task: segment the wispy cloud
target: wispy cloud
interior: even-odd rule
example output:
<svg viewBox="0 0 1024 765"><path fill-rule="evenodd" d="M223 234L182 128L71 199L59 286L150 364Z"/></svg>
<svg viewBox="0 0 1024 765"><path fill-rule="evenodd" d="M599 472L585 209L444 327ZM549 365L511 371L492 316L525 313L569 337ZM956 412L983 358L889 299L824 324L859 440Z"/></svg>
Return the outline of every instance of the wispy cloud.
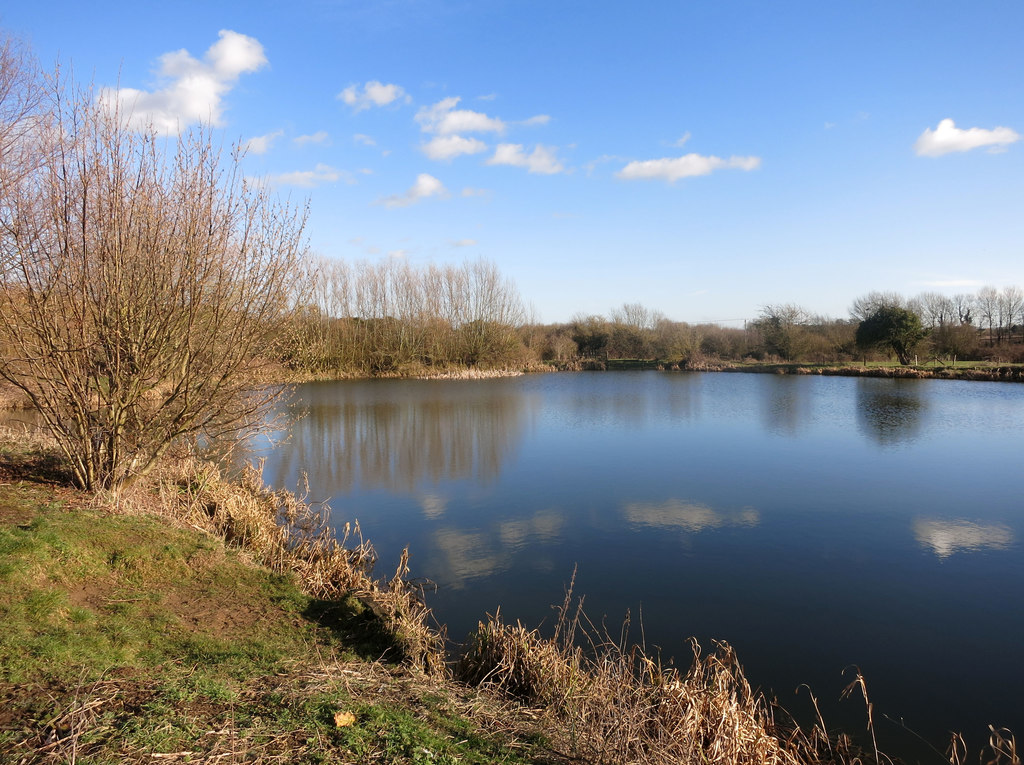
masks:
<svg viewBox="0 0 1024 765"><path fill-rule="evenodd" d="M993 153L1005 151L1007 146L1019 140L1021 136L1009 127L996 127L990 130L976 127L965 129L957 128L953 120L948 118L940 121L936 129L926 128L914 144L914 149L917 155L934 157L956 152L963 152L982 147L990 147L989 151Z"/></svg>
<svg viewBox="0 0 1024 765"><path fill-rule="evenodd" d="M451 246L457 248L468 247L477 245L477 240L473 239L466 238L466 239L455 240L451 242Z"/></svg>
<svg viewBox="0 0 1024 765"><path fill-rule="evenodd" d="M167 83L159 89L147 91L130 88L100 88L97 99L109 110L118 110L129 126L138 129L152 128L162 134L173 134L201 121L218 127L223 125L224 97L234 86L242 74L258 71L268 63L262 45L254 38L229 30L220 30L218 41L209 48L201 61L182 49L164 54L159 59L158 76Z"/></svg>
<svg viewBox="0 0 1024 765"><path fill-rule="evenodd" d="M325 131L322 130L312 134L299 136L293 139L294 143L299 146L304 146L310 144L325 145L329 144L329 134Z"/></svg>
<svg viewBox="0 0 1024 765"><path fill-rule="evenodd" d="M244 149L246 153L257 155L262 155L269 151L276 139L280 137L284 134L284 130L277 130L267 134L250 138L245 142Z"/></svg>
<svg viewBox="0 0 1024 765"><path fill-rule="evenodd" d="M683 178L707 175L719 169L737 169L748 171L757 169L761 163L760 158L752 156L744 157L735 156L725 159L715 156L705 156L694 153L690 153L680 157L656 159L630 162L621 170L616 173L616 177L626 180L661 180L672 183Z"/></svg>
<svg viewBox="0 0 1024 765"><path fill-rule="evenodd" d="M411 103L411 98L401 86L393 84L384 84L378 81L369 81L361 88L357 85L350 85L340 92L337 97L356 112L375 106L379 107L388 105L396 102Z"/></svg>
<svg viewBox="0 0 1024 765"><path fill-rule="evenodd" d="M429 174L422 173L417 176L416 182L405 193L382 198L376 202L390 208L397 208L409 206L431 197L446 197L448 193L441 181Z"/></svg>
<svg viewBox="0 0 1024 765"><path fill-rule="evenodd" d="M376 140L369 136L364 134L355 134L353 137L353 141L356 143L372 147L377 145Z"/></svg>
<svg viewBox="0 0 1024 765"><path fill-rule="evenodd" d="M564 167L557 158L555 147L537 145L531 153L527 154L521 144L514 144L506 143L497 145L495 153L485 164L492 165L507 165L527 168L530 173L543 174L556 174L564 171Z"/></svg>
<svg viewBox="0 0 1024 765"><path fill-rule="evenodd" d="M313 170L289 172L267 176L267 181L274 185L280 185L295 186L305 188L311 188L341 180L350 183L356 182L351 173L339 170L325 164L317 164Z"/></svg>
<svg viewBox="0 0 1024 765"><path fill-rule="evenodd" d="M464 187L461 192L461 196L465 198L482 197L486 197L490 196L490 190L480 188Z"/></svg>
<svg viewBox="0 0 1024 765"><path fill-rule="evenodd" d="M984 282L980 280L970 279L939 279L935 280L927 280L920 282L924 286L938 288L977 288L983 286Z"/></svg>

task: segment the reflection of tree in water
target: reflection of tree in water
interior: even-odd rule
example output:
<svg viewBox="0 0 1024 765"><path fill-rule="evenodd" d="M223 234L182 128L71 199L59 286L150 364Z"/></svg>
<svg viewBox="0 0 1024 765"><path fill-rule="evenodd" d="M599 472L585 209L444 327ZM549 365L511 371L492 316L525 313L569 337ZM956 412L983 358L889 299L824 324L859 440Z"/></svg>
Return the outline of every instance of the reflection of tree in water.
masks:
<svg viewBox="0 0 1024 765"><path fill-rule="evenodd" d="M926 403L922 396L922 381L912 380L864 378L857 381L857 420L860 431L884 447L914 441L919 436Z"/></svg>
<svg viewBox="0 0 1024 765"><path fill-rule="evenodd" d="M524 419L524 397L494 381L477 383L377 382L300 386L284 426L291 438L272 453L266 465L267 480L277 486L305 471L316 487L328 487L333 492L346 492L356 487L412 491L422 482L471 477L487 481L499 475L502 462L520 442Z"/></svg>
<svg viewBox="0 0 1024 765"><path fill-rule="evenodd" d="M810 419L809 393L807 384L808 380L787 375L775 375L765 377L765 384L759 388L762 392L760 399L764 422L767 429L772 433L795 435L801 426Z"/></svg>

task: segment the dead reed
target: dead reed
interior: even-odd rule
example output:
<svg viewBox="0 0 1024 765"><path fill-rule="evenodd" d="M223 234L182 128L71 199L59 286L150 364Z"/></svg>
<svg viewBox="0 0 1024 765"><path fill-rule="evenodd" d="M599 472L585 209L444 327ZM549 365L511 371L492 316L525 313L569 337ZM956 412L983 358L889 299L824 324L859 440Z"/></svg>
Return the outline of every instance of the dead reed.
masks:
<svg viewBox="0 0 1024 765"><path fill-rule="evenodd" d="M471 684L490 687L534 708L552 730L565 731L558 744L568 757L594 763L616 763L730 765L863 765L892 765L893 760L879 752L875 738L874 709L859 669L846 694L861 693L865 704L871 749L865 751L845 735L830 735L819 710L814 724L805 728L797 724L788 713L752 689L731 646L719 642L707 656L693 640L693 662L685 672L663 665L658 657L627 641L628 618L617 640L587 620L579 603L571 610L571 587L551 638L517 624L505 624L499 612L479 623L454 671L457 678ZM1021 765L1013 734L993 728L989 748L977 758L988 765ZM967 747L955 737L948 758L951 765L966 765Z"/></svg>

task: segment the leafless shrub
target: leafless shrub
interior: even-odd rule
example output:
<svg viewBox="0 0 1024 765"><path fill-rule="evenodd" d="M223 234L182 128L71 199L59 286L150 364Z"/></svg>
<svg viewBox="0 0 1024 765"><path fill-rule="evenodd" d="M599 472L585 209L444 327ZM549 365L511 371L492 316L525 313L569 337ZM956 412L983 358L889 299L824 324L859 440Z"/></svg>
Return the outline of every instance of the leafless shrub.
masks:
<svg viewBox="0 0 1024 765"><path fill-rule="evenodd" d="M288 304L289 271L303 250L304 211L278 203L243 178L237 151L226 162L204 129L165 140L152 131L135 132L126 127L129 115L114 112L58 77L45 86L34 83L49 99L27 114L18 100L0 88L1 114L13 99L24 129L4 128L0 196L0 377L28 397L54 436L79 485L88 489L115 488L149 472L168 449L186 436L235 434L258 422L281 389L271 385L252 390L274 348Z"/></svg>

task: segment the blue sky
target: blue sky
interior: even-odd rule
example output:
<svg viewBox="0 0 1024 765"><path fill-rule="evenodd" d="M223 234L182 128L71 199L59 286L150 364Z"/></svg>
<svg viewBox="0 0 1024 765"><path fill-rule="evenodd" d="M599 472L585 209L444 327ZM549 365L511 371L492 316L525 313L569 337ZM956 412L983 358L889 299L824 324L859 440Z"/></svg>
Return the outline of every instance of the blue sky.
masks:
<svg viewBox="0 0 1024 765"><path fill-rule="evenodd" d="M513 279L541 321L554 322L636 301L678 320L732 322L755 317L764 304L794 302L811 311L845 318L851 300L872 290L961 292L1024 283L1024 4L1018 0L955 2L591 2L263 1L248 2L24 3L0 9L0 26L28 41L46 66L59 59L99 89L119 85L140 116L172 127L212 117L227 141L251 141L245 172L272 181L280 194L310 201L310 245L321 254L353 261L403 258L416 265L488 258Z"/></svg>

